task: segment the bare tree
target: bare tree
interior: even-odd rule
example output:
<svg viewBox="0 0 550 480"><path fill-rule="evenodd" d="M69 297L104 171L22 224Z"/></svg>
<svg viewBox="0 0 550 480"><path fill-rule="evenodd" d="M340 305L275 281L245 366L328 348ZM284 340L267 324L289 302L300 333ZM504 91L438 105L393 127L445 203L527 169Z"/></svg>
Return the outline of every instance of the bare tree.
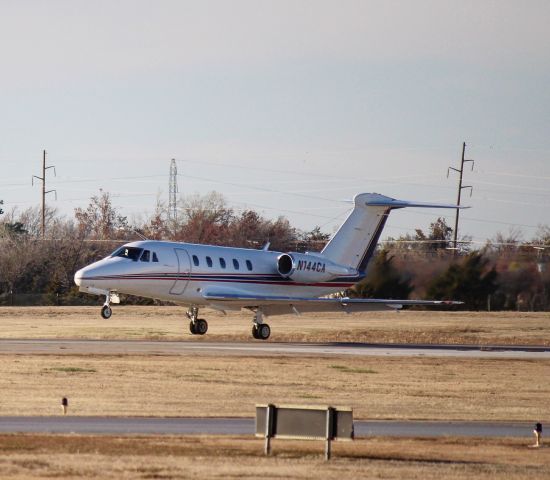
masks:
<svg viewBox="0 0 550 480"><path fill-rule="evenodd" d="M120 236L120 232L128 227L127 218L120 215L115 207L113 207L109 192L100 191L100 195L92 197L86 210L79 208L75 209L75 217L78 223L78 228L83 235L96 239L113 239Z"/></svg>
<svg viewBox="0 0 550 480"><path fill-rule="evenodd" d="M223 196L216 192L212 192L204 196L194 195L185 200L180 208L182 223L178 228L174 235L175 239L195 243L225 244L228 237L229 226L232 220L234 213L232 209L227 207Z"/></svg>
<svg viewBox="0 0 550 480"><path fill-rule="evenodd" d="M29 267L37 259L38 242L20 227L21 224L16 222L14 228L4 224L0 236L0 284L3 290L7 292L14 292L23 286L22 283L23 278Z"/></svg>
<svg viewBox="0 0 550 480"><path fill-rule="evenodd" d="M169 239L173 239L173 233L175 230L176 223L169 224L171 221L169 220L166 205L160 198L157 198L156 207L154 213L147 219L141 223L140 231L146 238L154 240Z"/></svg>

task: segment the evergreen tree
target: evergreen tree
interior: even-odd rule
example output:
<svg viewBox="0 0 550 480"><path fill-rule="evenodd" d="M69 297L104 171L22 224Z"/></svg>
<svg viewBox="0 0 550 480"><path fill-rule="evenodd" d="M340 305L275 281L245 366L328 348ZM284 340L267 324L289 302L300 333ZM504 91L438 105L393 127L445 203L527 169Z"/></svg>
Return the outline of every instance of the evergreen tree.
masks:
<svg viewBox="0 0 550 480"><path fill-rule="evenodd" d="M460 262L451 264L446 271L434 279L428 288L427 294L430 298L452 300L459 300L464 302L463 309L472 310L478 310L486 308L487 297L496 291L497 286L496 281L497 277L497 273L494 267L488 269L489 260L483 257L482 253L474 252L465 257Z"/></svg>
<svg viewBox="0 0 550 480"><path fill-rule="evenodd" d="M390 256L387 250L382 250L377 256L368 272L365 279L353 287L353 289L349 292L351 296L367 298L407 299L413 289L409 279L402 276L393 264L393 256Z"/></svg>
<svg viewBox="0 0 550 480"><path fill-rule="evenodd" d="M422 245L421 250L428 251L437 251L444 250L450 247L452 231L452 228L447 225L445 219L439 216L436 221L431 223L429 234L427 235L420 229L415 230L416 233L415 240L426 243Z"/></svg>

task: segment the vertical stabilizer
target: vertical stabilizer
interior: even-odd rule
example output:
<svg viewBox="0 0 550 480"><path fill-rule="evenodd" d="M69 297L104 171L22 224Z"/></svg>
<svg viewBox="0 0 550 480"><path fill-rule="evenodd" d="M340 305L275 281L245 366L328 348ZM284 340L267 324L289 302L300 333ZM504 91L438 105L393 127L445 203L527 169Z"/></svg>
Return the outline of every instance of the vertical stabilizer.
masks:
<svg viewBox="0 0 550 480"><path fill-rule="evenodd" d="M390 199L379 194L363 193L355 196L353 209L343 224L333 236L321 252L325 257L336 263L352 267L360 271L364 271L373 253L390 211L390 206L367 206L368 200Z"/></svg>
<svg viewBox="0 0 550 480"><path fill-rule="evenodd" d="M353 209L343 224L330 240L321 253L328 259L339 264L354 268L361 272L365 271L369 261L371 259L389 214L392 209L408 207L439 208L465 208L454 205L404 201L395 199L376 193L363 193L355 196Z"/></svg>

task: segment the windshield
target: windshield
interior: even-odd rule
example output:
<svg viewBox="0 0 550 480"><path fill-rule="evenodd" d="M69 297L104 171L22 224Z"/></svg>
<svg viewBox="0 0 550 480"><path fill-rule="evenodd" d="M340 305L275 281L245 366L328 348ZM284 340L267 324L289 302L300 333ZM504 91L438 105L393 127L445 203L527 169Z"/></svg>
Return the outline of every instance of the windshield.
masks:
<svg viewBox="0 0 550 480"><path fill-rule="evenodd" d="M111 254L111 257L122 257L130 259L134 261L137 261L140 255L143 250L142 248L131 247L123 246Z"/></svg>

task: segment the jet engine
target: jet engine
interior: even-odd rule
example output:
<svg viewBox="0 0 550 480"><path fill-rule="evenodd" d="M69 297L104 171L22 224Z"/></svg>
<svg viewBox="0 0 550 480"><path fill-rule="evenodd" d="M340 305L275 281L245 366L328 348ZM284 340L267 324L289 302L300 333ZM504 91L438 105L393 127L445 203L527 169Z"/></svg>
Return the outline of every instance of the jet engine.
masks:
<svg viewBox="0 0 550 480"><path fill-rule="evenodd" d="M321 256L297 253L283 253L277 257L277 271L283 278L287 278L297 282L306 283L312 283L328 281L343 276L353 276L358 274L355 269L334 263Z"/></svg>

